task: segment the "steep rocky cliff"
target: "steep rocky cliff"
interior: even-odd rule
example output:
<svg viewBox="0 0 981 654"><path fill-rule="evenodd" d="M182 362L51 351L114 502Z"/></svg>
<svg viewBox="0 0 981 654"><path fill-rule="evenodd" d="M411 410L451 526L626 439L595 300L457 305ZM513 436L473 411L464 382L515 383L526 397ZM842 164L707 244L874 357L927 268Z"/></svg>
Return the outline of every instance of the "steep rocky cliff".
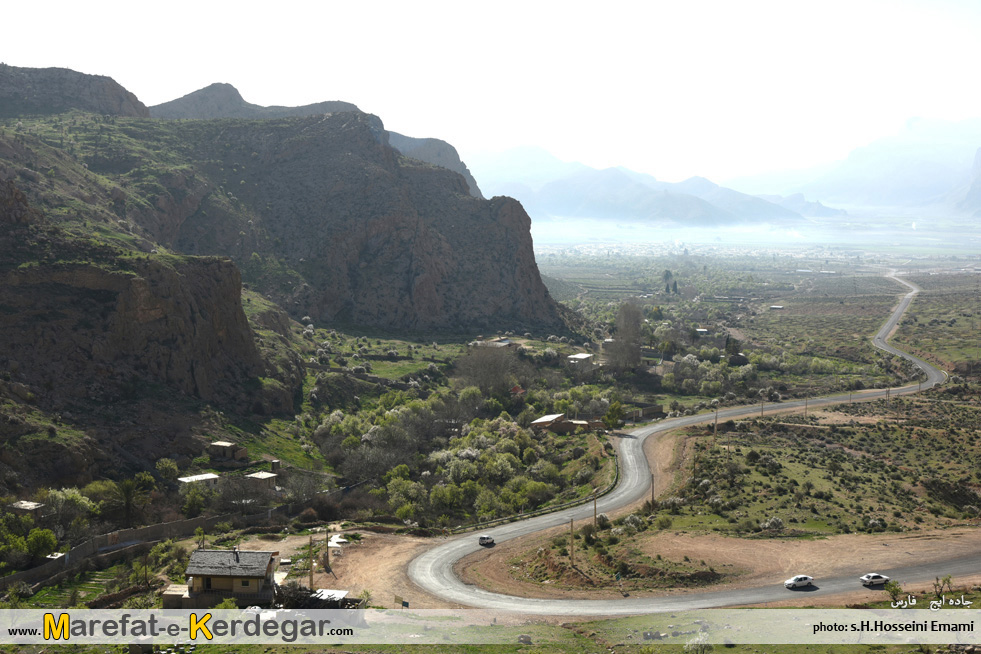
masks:
<svg viewBox="0 0 981 654"><path fill-rule="evenodd" d="M8 477L22 484L32 478L78 484L120 468L140 468L162 456L196 455L202 446L192 438L193 413L183 416L172 408L192 398L246 411L257 403L279 411L292 411L291 382L299 379L298 367L285 373L284 383L269 391L254 383L260 376L283 377L285 371L273 371L258 349L242 307L239 271L228 259L146 254L67 230L41 215L9 176L9 169L0 168L0 349L0 492ZM167 425L150 431L146 425Z"/></svg>
<svg viewBox="0 0 981 654"><path fill-rule="evenodd" d="M338 321L400 329L454 329L493 326L556 326L561 323L556 306L541 283L533 253L529 218L515 201L502 198L488 201L472 198L462 177L444 169L403 158L388 145L382 123L374 116L355 112L287 121L268 121L261 132L244 123L222 123L223 151L197 151L196 159L224 157L224 170L206 170L226 192L224 196L208 196L201 209L183 221L175 246L183 251L242 252L244 273L295 315L311 315L324 322ZM302 277L290 286L275 285L262 278L271 257L284 261ZM234 190L234 201L248 208L250 224L236 230L236 215L223 210L229 189ZM208 124L192 123L186 129L208 129Z"/></svg>
<svg viewBox="0 0 981 654"><path fill-rule="evenodd" d="M6 117L59 114L73 109L105 115L137 117L150 117L149 110L130 92L108 77L85 74L62 68L47 68L43 69L21 68L0 64L0 118Z"/></svg>

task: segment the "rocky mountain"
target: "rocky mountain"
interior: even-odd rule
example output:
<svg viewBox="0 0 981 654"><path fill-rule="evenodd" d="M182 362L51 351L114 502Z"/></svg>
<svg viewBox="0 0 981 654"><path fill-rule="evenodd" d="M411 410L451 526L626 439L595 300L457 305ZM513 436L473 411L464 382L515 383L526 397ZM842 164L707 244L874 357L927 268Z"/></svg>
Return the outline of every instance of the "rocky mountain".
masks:
<svg viewBox="0 0 981 654"><path fill-rule="evenodd" d="M296 117L336 112L358 111L357 105L341 101L329 101L297 107L272 106L266 107L246 102L234 86L223 83L216 83L174 100L150 107L150 115L155 118L168 119L198 119L235 118L258 119Z"/></svg>
<svg viewBox="0 0 981 654"><path fill-rule="evenodd" d="M15 67L0 63L0 118L23 116L60 114L72 110L76 110L111 116L149 117L149 110L130 92L108 77L83 74L68 69L58 68L33 69Z"/></svg>
<svg viewBox="0 0 981 654"><path fill-rule="evenodd" d="M171 119L197 119L238 118L261 119L310 116L338 112L360 111L354 104L340 101L330 101L295 107L272 106L268 107L247 103L236 88L228 84L216 83L172 101L151 107L151 115L156 118ZM466 181L472 196L483 199L477 183L453 146L439 139L410 137L388 131L390 145L405 155L427 163L445 168L461 174Z"/></svg>
<svg viewBox="0 0 981 654"><path fill-rule="evenodd" d="M471 165L484 188L491 194L508 193L519 199L534 218L581 218L638 222L648 224L707 226L743 223L801 220L801 216L795 211L763 199L722 187L704 178L695 177L680 183L662 182L651 176L621 167L599 170L577 163L562 162L543 150L520 148L509 152L471 158Z"/></svg>
<svg viewBox="0 0 981 654"><path fill-rule="evenodd" d="M72 97L63 83L56 92L38 88L28 114L0 120L0 333L0 495L35 481L72 484L146 468L159 457L199 457L203 441L243 429L261 439L257 416L294 414L306 374L299 352L309 350L294 319L311 317L318 325L365 326L420 333L493 329L564 329L564 310L548 295L535 263L527 215L516 200L474 198L463 175L403 154L392 147L380 118L352 109L298 117L170 121L108 113L105 101L94 114L87 110L106 79L81 75L92 83ZM231 425L212 406L249 419Z"/></svg>

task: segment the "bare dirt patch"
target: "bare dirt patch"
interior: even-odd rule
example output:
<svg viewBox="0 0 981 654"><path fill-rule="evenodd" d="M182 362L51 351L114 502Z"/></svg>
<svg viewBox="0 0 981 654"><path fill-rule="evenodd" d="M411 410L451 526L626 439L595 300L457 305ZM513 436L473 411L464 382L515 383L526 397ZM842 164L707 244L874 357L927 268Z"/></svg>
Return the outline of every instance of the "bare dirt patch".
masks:
<svg viewBox="0 0 981 654"><path fill-rule="evenodd" d="M331 551L332 572L323 572L318 568L314 575L314 587L349 591L349 596L355 597L365 590L371 591L370 606L394 607L394 595L399 595L409 602L411 608L429 609L442 608L460 608L458 604L450 603L430 595L411 582L406 573L408 562L438 542L432 539L404 535L382 534L353 529L362 535L361 541L348 543L342 547L340 556ZM309 535L292 535L283 540L273 541L255 538L242 543L241 550L278 550L282 559L305 551L309 543ZM322 544L327 534L319 533L314 536L315 545ZM301 584L308 585L307 575L303 575Z"/></svg>

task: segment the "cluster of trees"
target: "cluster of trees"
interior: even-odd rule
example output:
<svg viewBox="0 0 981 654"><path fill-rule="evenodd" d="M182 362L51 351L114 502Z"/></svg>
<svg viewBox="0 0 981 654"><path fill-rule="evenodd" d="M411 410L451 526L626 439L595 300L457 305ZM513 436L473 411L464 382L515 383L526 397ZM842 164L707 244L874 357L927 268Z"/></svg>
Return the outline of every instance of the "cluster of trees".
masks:
<svg viewBox="0 0 981 654"><path fill-rule="evenodd" d="M57 539L50 529L36 527L32 516L5 513L0 516L0 575L19 570L41 561L49 554L55 551L58 545Z"/></svg>
<svg viewBox="0 0 981 654"><path fill-rule="evenodd" d="M547 432L537 433L521 427L509 417L504 415L492 420L476 420L463 426L444 448L433 451L424 459L396 465L383 476L384 490L389 508L401 519L425 520L444 525L459 519L490 519L538 508L570 487L590 484L601 465L599 457L587 455L586 448L559 442L556 436Z"/></svg>

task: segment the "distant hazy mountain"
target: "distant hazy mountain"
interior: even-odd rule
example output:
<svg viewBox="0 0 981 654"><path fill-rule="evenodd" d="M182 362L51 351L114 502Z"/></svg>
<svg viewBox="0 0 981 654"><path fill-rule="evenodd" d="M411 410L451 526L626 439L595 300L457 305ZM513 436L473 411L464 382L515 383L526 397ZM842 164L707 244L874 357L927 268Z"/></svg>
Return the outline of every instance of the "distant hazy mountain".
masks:
<svg viewBox="0 0 981 654"><path fill-rule="evenodd" d="M976 200L968 199L969 191L976 177L972 175L976 151L981 144L981 120L976 119L958 122L919 119L909 121L900 132L852 151L844 160L807 171L759 175L730 182L736 187L760 193L776 193L787 195L798 192L836 204L851 206L902 208L938 208L966 210L981 208Z"/></svg>
<svg viewBox="0 0 981 654"><path fill-rule="evenodd" d="M540 148L519 148L501 153L469 156L472 169L486 192L491 195L508 195L519 199L533 218L585 218L699 225L797 220L802 217L795 211L763 199L722 187L704 178L695 177L680 183L661 182L652 176L620 167L600 170L577 163L563 162Z"/></svg>
<svg viewBox="0 0 981 654"><path fill-rule="evenodd" d="M970 213L976 217L981 217L981 147L976 152L972 173L971 180L967 190L957 204L958 209Z"/></svg>
<svg viewBox="0 0 981 654"><path fill-rule="evenodd" d="M359 111L357 105L341 101L328 101L295 107L275 106L264 107L246 102L237 89L230 84L216 83L177 99L151 107L150 111L153 118L174 119L197 119L232 118L263 119L293 117L332 113ZM390 144L405 155L424 162L452 170L462 175L467 182L471 195L484 199L476 182L452 145L439 139L410 137L388 131Z"/></svg>
<svg viewBox="0 0 981 654"><path fill-rule="evenodd" d="M769 195L760 195L758 197L807 217L830 217L848 215L845 210L828 207L817 201L807 201L802 193L796 193L789 196Z"/></svg>

